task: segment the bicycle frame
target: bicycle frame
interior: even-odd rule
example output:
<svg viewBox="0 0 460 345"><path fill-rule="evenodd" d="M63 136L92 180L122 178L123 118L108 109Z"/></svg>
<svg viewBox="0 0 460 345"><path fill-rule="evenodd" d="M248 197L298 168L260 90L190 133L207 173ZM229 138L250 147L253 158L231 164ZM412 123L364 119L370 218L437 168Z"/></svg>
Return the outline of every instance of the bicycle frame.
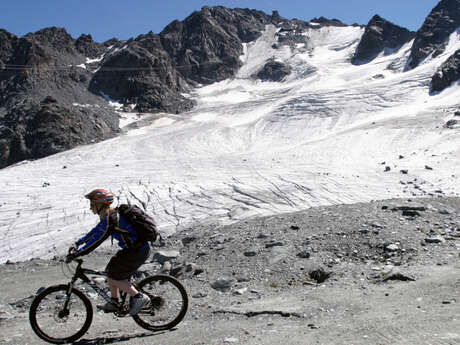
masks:
<svg viewBox="0 0 460 345"><path fill-rule="evenodd" d="M71 280L69 284L68 292L68 296L70 296L71 291L73 288L76 281L80 279L85 283L91 287L95 292L105 300L110 303L114 303L109 295L97 285L97 283L89 278L86 274L101 276L107 277L107 273L104 271L99 271L80 267L82 266L83 260L77 258L76 262L78 263L76 268L75 273ZM119 311L117 312L122 313L127 294L121 290L120 292L121 302L118 302L117 305ZM65 308L67 307L65 304Z"/></svg>

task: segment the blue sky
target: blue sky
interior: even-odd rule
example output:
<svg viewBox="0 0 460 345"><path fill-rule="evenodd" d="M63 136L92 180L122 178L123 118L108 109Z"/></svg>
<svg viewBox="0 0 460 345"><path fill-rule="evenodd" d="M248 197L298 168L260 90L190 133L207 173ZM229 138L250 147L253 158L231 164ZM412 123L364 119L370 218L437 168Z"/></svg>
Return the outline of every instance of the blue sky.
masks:
<svg viewBox="0 0 460 345"><path fill-rule="evenodd" d="M336 18L347 24L366 24L373 15L377 14L394 23L414 31L420 27L428 14L437 4L438 0L294 0L256 0L252 1L238 0L207 1L193 0L87 0L15 0L13 1L2 1L0 12L0 27L18 36L50 26L64 27L75 39L82 34L91 34L95 41L102 42L113 37L121 39L127 39L151 31L158 33L168 24L175 19L182 20L194 11L206 5L212 6L220 5L232 8L243 8L258 9L270 15L275 8L281 16L289 19L296 18L307 21L315 17L323 16L329 18Z"/></svg>

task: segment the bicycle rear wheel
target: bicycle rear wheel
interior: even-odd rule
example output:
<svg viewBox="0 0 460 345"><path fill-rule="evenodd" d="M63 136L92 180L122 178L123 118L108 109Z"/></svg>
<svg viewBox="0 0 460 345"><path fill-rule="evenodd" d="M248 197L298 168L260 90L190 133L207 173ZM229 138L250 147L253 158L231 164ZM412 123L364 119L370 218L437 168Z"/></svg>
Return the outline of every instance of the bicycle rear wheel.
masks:
<svg viewBox="0 0 460 345"><path fill-rule="evenodd" d="M33 330L39 337L47 342L58 344L64 344L73 342L85 334L91 324L93 316L93 312L91 302L80 290L73 288L68 296L68 285L56 285L46 289L36 296L32 302L29 313L29 319Z"/></svg>
<svg viewBox="0 0 460 345"><path fill-rule="evenodd" d="M183 319L187 311L188 305L188 297L185 289L181 283L173 277L166 275L156 275L145 278L137 286L139 290L150 298L150 303L140 311L137 315L133 316L134 321L143 328L154 331L166 330L174 327Z"/></svg>

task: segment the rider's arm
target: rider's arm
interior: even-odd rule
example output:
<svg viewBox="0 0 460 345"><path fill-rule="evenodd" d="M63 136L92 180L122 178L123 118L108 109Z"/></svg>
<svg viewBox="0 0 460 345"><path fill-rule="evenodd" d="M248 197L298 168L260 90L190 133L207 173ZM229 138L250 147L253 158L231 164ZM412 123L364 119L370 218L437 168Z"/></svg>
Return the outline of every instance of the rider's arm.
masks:
<svg viewBox="0 0 460 345"><path fill-rule="evenodd" d="M89 238L93 236L92 230L95 230L93 229L84 236L76 241L75 243L77 247L85 243L89 240Z"/></svg>
<svg viewBox="0 0 460 345"><path fill-rule="evenodd" d="M89 233L79 240L77 242L78 245L85 243L85 245L76 252L75 255L76 257L88 254L98 247L102 242L110 236L110 233L107 218L106 219L98 223Z"/></svg>

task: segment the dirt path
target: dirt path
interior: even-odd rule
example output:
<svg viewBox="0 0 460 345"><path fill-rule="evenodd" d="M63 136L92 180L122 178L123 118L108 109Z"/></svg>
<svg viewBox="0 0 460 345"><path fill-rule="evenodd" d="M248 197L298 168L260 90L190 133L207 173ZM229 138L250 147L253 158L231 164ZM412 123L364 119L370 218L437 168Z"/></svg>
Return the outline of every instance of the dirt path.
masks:
<svg viewBox="0 0 460 345"><path fill-rule="evenodd" d="M429 272L415 282L390 282L368 285L311 286L295 288L277 295L247 303L229 305L218 309L210 308L206 310L192 299L191 308L185 320L173 331L155 333L145 332L128 318L120 319L97 312L87 335L75 344L146 344L159 343L167 345L178 344L293 344L421 344L434 344L439 345L460 344L460 264L451 261L448 265L423 267ZM26 312L13 319L0 321L1 334L0 344L43 344L30 329ZM35 282L44 272L37 271L29 275L30 281ZM13 285L3 285L5 291L13 294ZM14 280L20 273L10 275L9 279ZM291 313L291 317L282 317L281 313ZM19 286L17 292L24 290L27 286ZM242 315L256 314L250 317Z"/></svg>

